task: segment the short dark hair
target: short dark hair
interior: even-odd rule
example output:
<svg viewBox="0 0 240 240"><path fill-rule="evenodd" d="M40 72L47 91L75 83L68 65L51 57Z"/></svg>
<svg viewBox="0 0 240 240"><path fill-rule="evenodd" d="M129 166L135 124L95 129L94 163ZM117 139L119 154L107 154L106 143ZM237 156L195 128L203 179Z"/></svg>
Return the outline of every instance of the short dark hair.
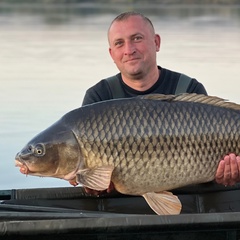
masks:
<svg viewBox="0 0 240 240"><path fill-rule="evenodd" d="M142 13L137 12L133 11L129 11L131 12L124 12L120 14L116 17L114 19L111 23L109 28L109 30L111 26L114 22L119 21L125 20L129 18L131 16L139 16L145 21L151 25L154 31L155 31L154 28L154 27L150 19L142 14Z"/></svg>

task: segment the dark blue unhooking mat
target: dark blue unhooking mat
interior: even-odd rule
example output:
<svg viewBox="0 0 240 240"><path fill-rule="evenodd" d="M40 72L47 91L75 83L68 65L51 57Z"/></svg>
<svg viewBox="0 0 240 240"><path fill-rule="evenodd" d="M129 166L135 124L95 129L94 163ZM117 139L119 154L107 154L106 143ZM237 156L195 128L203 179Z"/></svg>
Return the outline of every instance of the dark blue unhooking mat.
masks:
<svg viewBox="0 0 240 240"><path fill-rule="evenodd" d="M8 240L13 239L26 240L30 239L53 240L69 239L73 240L78 239L135 239L162 239L166 240L199 239L215 239L219 240L224 239L240 239L240 193L239 186L224 188L226 187L216 187L212 188L208 185L196 186L175 190L174 193L178 195L183 205L183 209L180 215L172 216L158 216L151 210L142 197L137 197L122 195L118 193L104 194L100 196L93 196L86 194L81 187L34 189L5 190L0 192L0 196L2 201L0 205L0 239L4 239Z"/></svg>

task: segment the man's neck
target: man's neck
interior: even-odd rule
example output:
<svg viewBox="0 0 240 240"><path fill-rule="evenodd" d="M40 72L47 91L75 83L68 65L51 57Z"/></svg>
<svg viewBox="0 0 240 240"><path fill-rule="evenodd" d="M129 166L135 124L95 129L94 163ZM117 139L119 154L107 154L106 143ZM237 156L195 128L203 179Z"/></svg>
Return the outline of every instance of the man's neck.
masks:
<svg viewBox="0 0 240 240"><path fill-rule="evenodd" d="M158 81L161 71L161 70L157 68L153 73L146 76L142 78L135 78L137 79L131 78L127 78L123 76L122 77L124 83L130 87L138 91L145 91L149 89Z"/></svg>

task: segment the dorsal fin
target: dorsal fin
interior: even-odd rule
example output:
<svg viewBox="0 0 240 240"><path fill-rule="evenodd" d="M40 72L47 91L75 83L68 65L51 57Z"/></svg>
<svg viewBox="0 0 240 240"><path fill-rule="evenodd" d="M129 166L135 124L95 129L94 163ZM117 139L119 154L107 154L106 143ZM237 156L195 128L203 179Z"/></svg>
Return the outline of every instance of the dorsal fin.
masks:
<svg viewBox="0 0 240 240"><path fill-rule="evenodd" d="M140 97L140 98L145 99L156 100L167 101L171 102L172 101L193 102L196 102L210 105L227 108L235 110L240 111L240 105L215 96L208 96L203 94L189 93L183 93L185 94L174 95L154 94L145 95Z"/></svg>

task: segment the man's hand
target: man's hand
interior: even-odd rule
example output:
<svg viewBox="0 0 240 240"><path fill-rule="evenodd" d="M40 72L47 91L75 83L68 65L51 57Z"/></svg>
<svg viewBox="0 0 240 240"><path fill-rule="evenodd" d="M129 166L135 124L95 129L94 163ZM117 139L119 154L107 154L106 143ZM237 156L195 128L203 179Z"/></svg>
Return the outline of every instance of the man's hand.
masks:
<svg viewBox="0 0 240 240"><path fill-rule="evenodd" d="M103 191L99 191L95 190L85 187L84 188L86 193L93 195L97 195L96 196L106 193L109 193L114 190L114 184L111 182L108 188L109 189L107 189Z"/></svg>
<svg viewBox="0 0 240 240"><path fill-rule="evenodd" d="M220 161L216 174L215 179L218 184L221 184L227 186L232 186L239 182L240 182L240 156L236 156L236 155L232 153L230 154L225 156L223 160Z"/></svg>

